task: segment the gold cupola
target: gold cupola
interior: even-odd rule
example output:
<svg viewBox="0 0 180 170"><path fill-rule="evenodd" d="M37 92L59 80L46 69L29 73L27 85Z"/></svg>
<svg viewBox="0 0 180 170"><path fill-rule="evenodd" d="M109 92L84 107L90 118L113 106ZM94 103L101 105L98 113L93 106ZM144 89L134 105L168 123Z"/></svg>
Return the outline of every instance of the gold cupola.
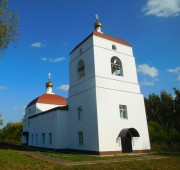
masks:
<svg viewBox="0 0 180 170"><path fill-rule="evenodd" d="M99 17L96 13L96 21L94 25L94 30L98 32L102 32L101 31L102 24L98 21Z"/></svg>
<svg viewBox="0 0 180 170"><path fill-rule="evenodd" d="M46 88L51 87L52 89L53 85L52 83L49 79L47 83L46 81Z"/></svg>
<svg viewBox="0 0 180 170"><path fill-rule="evenodd" d="M53 85L50 79L51 79L51 74L49 72L48 77L48 81L46 83L46 93L48 93L52 94L52 89Z"/></svg>

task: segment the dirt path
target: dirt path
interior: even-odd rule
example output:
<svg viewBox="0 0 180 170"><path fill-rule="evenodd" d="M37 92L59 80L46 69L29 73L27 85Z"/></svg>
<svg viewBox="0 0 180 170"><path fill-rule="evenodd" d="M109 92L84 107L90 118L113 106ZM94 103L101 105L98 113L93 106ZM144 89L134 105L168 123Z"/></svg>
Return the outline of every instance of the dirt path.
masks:
<svg viewBox="0 0 180 170"><path fill-rule="evenodd" d="M79 165L86 165L91 164L114 163L120 162L135 161L149 160L156 159L163 159L168 157L160 156L161 155L144 154L136 156L131 157L129 158L119 157L119 159L111 159L111 158L108 160L101 160L85 161L74 161L66 160L54 157L42 155L42 154L32 152L28 151L14 151L16 152L27 156L31 156L31 157L45 161L50 163L64 165L68 166Z"/></svg>

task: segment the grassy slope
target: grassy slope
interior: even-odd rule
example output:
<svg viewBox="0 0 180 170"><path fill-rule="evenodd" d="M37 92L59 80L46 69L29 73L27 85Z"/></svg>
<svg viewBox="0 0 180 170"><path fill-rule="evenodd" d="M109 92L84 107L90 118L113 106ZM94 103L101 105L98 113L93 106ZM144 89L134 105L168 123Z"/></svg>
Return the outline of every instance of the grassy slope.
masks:
<svg viewBox="0 0 180 170"><path fill-rule="evenodd" d="M105 156L101 157L103 156L90 155L86 155L74 153L72 154L68 153L70 154L65 153L53 152L40 152L38 151L39 154L45 155L58 158L61 159L73 161L87 161L102 160L116 159L123 158L129 158L133 157L132 155L128 155L114 156ZM138 157L139 157L139 155L135 156Z"/></svg>
<svg viewBox="0 0 180 170"><path fill-rule="evenodd" d="M55 170L64 169L68 169L66 170L74 169L79 170L77 169L87 170L93 169L102 170L100 169L107 170L115 169L120 170L118 169L127 170L131 169L136 170L136 169L141 170L169 170L179 170L180 168L180 155L178 154L175 156L168 154L168 158L157 160L136 161L128 162L115 163L103 164L86 165L78 166L68 166L54 165L40 160L34 159L34 158L22 155L11 150L5 149L0 149L0 169L5 170L34 170L38 170L57 169ZM109 159L114 159L113 157L109 157ZM165 155L165 153L162 154Z"/></svg>
<svg viewBox="0 0 180 170"><path fill-rule="evenodd" d="M180 152L162 152L158 153L158 154L166 156L168 158L156 160L136 161L130 161L117 163L99 164L90 165L72 166L66 166L56 165L40 160L14 152L17 150L22 150L26 151L37 152L37 150L35 149L30 148L17 145L13 145L5 144L0 143L0 170L46 170L55 169L57 170L61 169L65 169L69 170L74 169L79 170L77 169L89 170L87 169L108 170L114 169L121 170L130 170L128 169L134 170L138 169L139 170L180 170ZM111 159L115 159L118 157L99 157L86 155L76 154L54 153L56 152L40 152L40 154L44 154L50 156L57 157L61 159L77 161L97 160L104 159L106 160ZM121 156L122 158L133 157L135 156Z"/></svg>
<svg viewBox="0 0 180 170"><path fill-rule="evenodd" d="M11 150L4 149L0 149L0 169L3 170L32 170L30 169L37 170L42 170L54 169L55 166L51 164L44 162L40 160L34 159L35 158L25 156L17 153Z"/></svg>
<svg viewBox="0 0 180 170"><path fill-rule="evenodd" d="M79 169L91 170L93 169L102 170L100 169L107 170L142 170L179 170L180 168L180 157L171 157L169 158L157 160L138 161L128 162L117 163L105 164L87 165L83 166L76 166L76 170Z"/></svg>

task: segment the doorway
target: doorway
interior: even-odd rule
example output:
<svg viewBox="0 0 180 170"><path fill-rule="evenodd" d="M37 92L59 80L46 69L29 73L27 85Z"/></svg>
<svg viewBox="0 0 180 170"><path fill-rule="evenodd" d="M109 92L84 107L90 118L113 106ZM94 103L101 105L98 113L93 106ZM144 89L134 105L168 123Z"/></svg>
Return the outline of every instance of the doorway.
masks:
<svg viewBox="0 0 180 170"><path fill-rule="evenodd" d="M126 137L121 137L122 153L123 152L124 153L128 153L132 152L132 139L129 133Z"/></svg>
<svg viewBox="0 0 180 170"><path fill-rule="evenodd" d="M132 146L132 141L133 137L140 137L139 133L138 132L135 128L124 128L126 129L122 129L118 136L119 137L121 138L121 142L122 150L123 153L129 153L133 151Z"/></svg>

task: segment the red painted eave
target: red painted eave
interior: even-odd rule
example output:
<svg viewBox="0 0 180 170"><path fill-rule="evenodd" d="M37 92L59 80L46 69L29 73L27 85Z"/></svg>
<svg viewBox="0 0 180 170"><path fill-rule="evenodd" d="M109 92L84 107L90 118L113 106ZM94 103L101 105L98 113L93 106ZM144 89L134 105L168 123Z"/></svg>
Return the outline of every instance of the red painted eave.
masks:
<svg viewBox="0 0 180 170"><path fill-rule="evenodd" d="M115 42L121 44L131 47L131 45L125 41L121 39L115 37L102 33L100 33L96 31L95 32L94 30L93 35L95 35L102 38Z"/></svg>
<svg viewBox="0 0 180 170"><path fill-rule="evenodd" d="M36 103L48 104L57 105L65 105L67 104L66 99L65 97L64 99L64 97L53 94L44 94L39 97L35 99L26 106L28 107Z"/></svg>
<svg viewBox="0 0 180 170"><path fill-rule="evenodd" d="M130 44L123 40L109 35L95 31L93 32L88 36L80 43L69 53L71 54L73 52L81 45L92 36L94 35L108 40L121 44L131 47L132 47Z"/></svg>

